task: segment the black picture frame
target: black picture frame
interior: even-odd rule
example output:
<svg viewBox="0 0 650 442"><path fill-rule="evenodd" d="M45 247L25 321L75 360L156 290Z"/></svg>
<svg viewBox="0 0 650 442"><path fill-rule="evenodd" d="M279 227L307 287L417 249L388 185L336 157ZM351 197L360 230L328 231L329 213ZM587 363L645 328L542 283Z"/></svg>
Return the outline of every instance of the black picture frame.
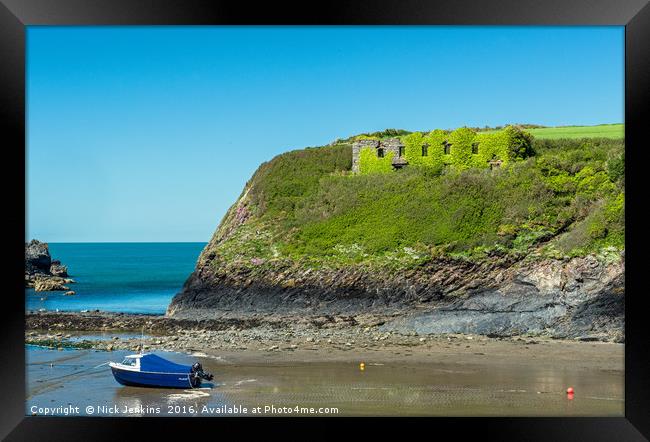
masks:
<svg viewBox="0 0 650 442"><path fill-rule="evenodd" d="M218 438L234 430L240 435L253 429L234 418L221 418L216 425L199 425L187 418L50 418L25 416L24 325L24 296L23 277L25 210L25 27L32 25L231 25L239 24L374 25L625 25L625 129L627 162L626 175L626 279L625 418L460 418L410 419L409 424L436 435L449 432L458 438L474 433L484 439L511 440L646 440L650 435L650 374L648 335L645 319L643 281L643 252L647 241L643 236L643 141L650 100L650 7L647 0L489 0L402 1L291 3L268 2L257 5L244 2L187 0L0 0L0 110L5 163L3 176L6 206L4 218L13 229L3 252L10 259L4 269L11 282L3 296L2 349L3 408L0 414L0 436L12 440L90 440L129 439L135 430L153 429L168 435L178 432L189 438L196 429ZM281 424L291 425L290 431L297 436L306 424L317 426L320 435L336 431L331 419L265 419L255 422L266 426ZM359 431L388 427L398 429L407 423L394 419L372 419L353 425ZM336 423L350 420L335 418Z"/></svg>

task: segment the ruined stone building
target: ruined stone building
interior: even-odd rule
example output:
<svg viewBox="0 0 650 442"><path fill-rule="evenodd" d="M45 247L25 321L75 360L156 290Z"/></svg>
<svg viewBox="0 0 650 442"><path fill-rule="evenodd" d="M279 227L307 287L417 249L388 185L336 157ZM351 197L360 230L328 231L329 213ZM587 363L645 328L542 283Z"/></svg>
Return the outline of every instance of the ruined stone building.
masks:
<svg viewBox="0 0 650 442"><path fill-rule="evenodd" d="M352 149L353 154L352 170L355 172L360 172L360 153L364 148L373 150L375 155L379 158L390 158L392 167L395 168L399 168L408 164L404 157L405 151L405 147L399 138L389 138L380 140L372 139L364 139L353 142Z"/></svg>
<svg viewBox="0 0 650 442"><path fill-rule="evenodd" d="M502 130L479 132L466 128L461 128L451 131L435 130L427 133L415 132L401 137L383 138L362 137L355 140L352 145L352 170L356 173L387 172L400 169L410 164L441 169L446 166L453 166L461 169L472 168L484 168L497 169L510 162L531 155L533 150L529 148L532 137L519 129L510 126Z"/></svg>

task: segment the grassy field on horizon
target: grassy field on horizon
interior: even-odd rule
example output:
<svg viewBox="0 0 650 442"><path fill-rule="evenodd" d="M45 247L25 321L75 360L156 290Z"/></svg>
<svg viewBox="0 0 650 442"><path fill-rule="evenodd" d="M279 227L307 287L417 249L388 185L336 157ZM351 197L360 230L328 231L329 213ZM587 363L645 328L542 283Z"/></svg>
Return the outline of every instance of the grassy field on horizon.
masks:
<svg viewBox="0 0 650 442"><path fill-rule="evenodd" d="M620 139L624 138L624 124L605 124L593 126L570 126L527 129L525 129L537 138L544 139L553 139L568 138L572 139L581 138L594 138L599 137L615 139Z"/></svg>

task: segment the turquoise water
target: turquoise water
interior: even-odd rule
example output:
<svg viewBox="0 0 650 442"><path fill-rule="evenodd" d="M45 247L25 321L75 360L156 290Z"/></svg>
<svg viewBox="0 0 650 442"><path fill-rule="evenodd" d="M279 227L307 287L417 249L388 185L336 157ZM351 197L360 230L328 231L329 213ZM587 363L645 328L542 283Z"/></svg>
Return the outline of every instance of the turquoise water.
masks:
<svg viewBox="0 0 650 442"><path fill-rule="evenodd" d="M70 276L77 282L68 286L77 293L73 296L66 296L61 292L36 292L32 289L26 289L26 310L41 309L67 311L96 310L131 313L163 314L172 298L180 289L193 270L197 259L206 243L48 243L52 259L57 259L67 266Z"/></svg>

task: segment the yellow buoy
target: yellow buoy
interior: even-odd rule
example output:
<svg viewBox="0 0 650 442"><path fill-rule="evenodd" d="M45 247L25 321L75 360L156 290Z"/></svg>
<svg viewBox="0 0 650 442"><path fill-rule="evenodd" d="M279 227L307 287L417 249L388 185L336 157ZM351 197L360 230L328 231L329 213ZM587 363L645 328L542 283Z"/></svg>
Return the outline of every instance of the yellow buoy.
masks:
<svg viewBox="0 0 650 442"><path fill-rule="evenodd" d="M359 364L360 371L361 369L362 371L365 370L365 365L363 362Z"/></svg>

